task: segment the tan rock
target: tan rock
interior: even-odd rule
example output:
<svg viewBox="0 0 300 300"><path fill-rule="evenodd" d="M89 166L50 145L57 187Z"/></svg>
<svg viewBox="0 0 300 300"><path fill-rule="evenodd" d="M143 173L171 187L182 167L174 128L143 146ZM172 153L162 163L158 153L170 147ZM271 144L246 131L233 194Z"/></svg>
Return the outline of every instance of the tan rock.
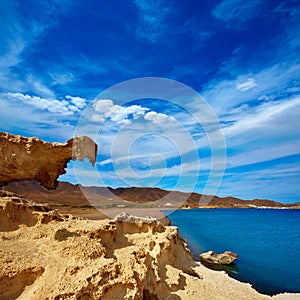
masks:
<svg viewBox="0 0 300 300"><path fill-rule="evenodd" d="M0 219L5 226L0 226L0 299L36 300L51 299L101 299L110 300L131 299L135 300L150 299L187 299L192 300L207 299L271 299L271 297L262 295L255 291L249 284L241 283L229 277L224 273L213 271L195 263L184 241L179 236L177 228L170 226L166 227L154 220L137 218L123 214L119 219L96 221L77 219L69 215L60 215L53 211L49 207L32 203L7 192L3 192L0 196Z"/></svg>
<svg viewBox="0 0 300 300"><path fill-rule="evenodd" d="M229 251L225 251L224 253L218 254L217 254L213 251L210 251L200 254L200 260L210 264L223 264L223 265L227 264L231 264L234 260L238 259L238 255Z"/></svg>
<svg viewBox="0 0 300 300"><path fill-rule="evenodd" d="M64 174L67 164L71 159L76 160L76 159L83 160L86 156L94 166L95 163L97 150L97 145L89 138L84 136L71 139L65 144L45 142L35 137L27 138L21 136L8 134L4 132L0 132L0 186L13 181L26 180L35 180L48 189L52 189L57 187L57 179L59 175Z"/></svg>

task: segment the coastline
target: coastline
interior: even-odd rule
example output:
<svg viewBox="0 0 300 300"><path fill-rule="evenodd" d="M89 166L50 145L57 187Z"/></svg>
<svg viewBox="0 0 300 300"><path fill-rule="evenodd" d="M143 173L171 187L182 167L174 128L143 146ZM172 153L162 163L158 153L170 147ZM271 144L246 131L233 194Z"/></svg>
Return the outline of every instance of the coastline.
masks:
<svg viewBox="0 0 300 300"><path fill-rule="evenodd" d="M156 220L125 215L112 219L105 218L101 220L77 218L69 214L63 215L43 204L37 205L26 200L5 194L1 200L1 210L0 251L3 255L1 261L0 276L1 280L0 299L30 299L61 298L68 295L69 299L77 299L84 296L90 299L138 299L165 299L169 297L173 299L196 300L202 299L206 300L267 299L299 299L299 294L280 294L273 297L259 293L248 283L244 283L230 277L223 271L214 271L193 260L184 240L180 236L176 226L163 226ZM146 214L166 220L166 215L158 209L149 209ZM132 209L130 212L144 216L146 209ZM115 209L105 213L113 214L119 211ZM81 210L85 215L91 208ZM103 217L104 213L96 216Z"/></svg>
<svg viewBox="0 0 300 300"><path fill-rule="evenodd" d="M241 281L238 279L232 276L224 270L222 270L212 269L206 266L199 261L197 260L197 256L189 249L193 255L196 259L195 262L200 266L195 269L197 269L200 267L201 272L203 273L207 272L208 273L212 276L218 277L220 281L224 280L223 276L224 276L238 284L244 284L248 285L254 290L258 293L263 296L266 296L272 299L300 299L300 293L286 292L284 292L273 295L268 294L260 292L255 289L250 282ZM277 210L275 209L282 210L298 210L299 208L293 208L265 207L212 207L201 207L197 208L182 208L179 210L190 210L194 209L195 210L200 209L198 210L204 209L208 210L213 209L256 209L261 210L268 209ZM166 218L169 219L170 225L173 226L171 221L166 214ZM170 209L165 209L162 212L166 211ZM187 247L189 248L189 246L187 243ZM223 298L226 299L228 298ZM242 299L244 298L239 298Z"/></svg>
<svg viewBox="0 0 300 300"><path fill-rule="evenodd" d="M243 282L230 276L226 271L218 271L210 269L194 259L196 266L194 269L197 274L204 282L204 287L200 287L198 281L197 283L193 280L189 281L187 285L189 286L190 292L186 291L178 292L178 295L182 296L182 299L196 300L203 299L212 299L219 300L222 294L222 299L231 300L241 299L250 300L249 296L251 295L251 299L272 299L293 300L300 299L300 293L281 293L271 296L272 295L263 294L255 290L250 283ZM147 211L147 216L155 218L164 225L174 227L168 216L164 211L172 211L175 209L167 208L162 209L160 208L130 208L125 210L132 215L140 217L145 217L145 211ZM106 213L112 215L122 212L124 209L111 208L106 210ZM217 291L217 297L212 295ZM194 258L194 256L189 248L189 250ZM217 208L207 208L210 209L219 209ZM212 285L213 282L213 289Z"/></svg>

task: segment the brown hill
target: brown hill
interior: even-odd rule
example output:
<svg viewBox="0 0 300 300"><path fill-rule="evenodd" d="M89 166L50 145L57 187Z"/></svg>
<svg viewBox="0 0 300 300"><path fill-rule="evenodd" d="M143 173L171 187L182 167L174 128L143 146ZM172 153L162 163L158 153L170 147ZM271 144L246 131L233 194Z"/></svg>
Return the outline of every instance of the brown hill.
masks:
<svg viewBox="0 0 300 300"><path fill-rule="evenodd" d="M209 202L208 206L225 207L282 207L286 206L286 205L282 203L269 200L253 199L255 200L243 200L238 198L232 197L225 197L223 198L215 197Z"/></svg>
<svg viewBox="0 0 300 300"><path fill-rule="evenodd" d="M127 206L138 204L139 205L146 204L160 207L169 206L176 206L197 207L201 206L208 207L243 207L247 208L252 207L285 207L296 206L296 204L285 204L269 200L262 200L258 199L250 200L244 200L233 197L226 197L222 198L217 196L212 197L194 193L189 194L180 192L171 192L157 188L143 187L121 188L116 189L101 187L84 187L80 185L75 185L65 182L59 182L57 190L47 190L34 181L22 181L20 182L13 182L2 188L8 191L13 192L39 203L47 203L56 205L60 205L80 207L85 207L89 205L103 207L113 207L119 205L124 205L124 201ZM201 204L206 202L206 206Z"/></svg>
<svg viewBox="0 0 300 300"><path fill-rule="evenodd" d="M111 189L114 195L115 195L125 200L133 202L142 203L153 202L158 200L166 196L169 192L158 188L138 187L134 187L130 188L123 188Z"/></svg>
<svg viewBox="0 0 300 300"><path fill-rule="evenodd" d="M69 183L65 182L60 182L56 190L48 190L42 187L38 182L32 181L22 181L18 182L14 182L10 183L2 188L3 189L17 194L23 197L39 203L47 203L57 205L70 205L77 206L90 205L86 198L81 191L79 185L73 185Z"/></svg>

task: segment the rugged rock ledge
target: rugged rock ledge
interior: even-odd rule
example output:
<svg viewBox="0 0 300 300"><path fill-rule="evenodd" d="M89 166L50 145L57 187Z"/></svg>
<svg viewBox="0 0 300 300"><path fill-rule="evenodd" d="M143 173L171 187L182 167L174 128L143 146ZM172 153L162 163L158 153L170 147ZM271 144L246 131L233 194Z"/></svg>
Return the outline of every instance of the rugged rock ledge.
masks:
<svg viewBox="0 0 300 300"><path fill-rule="evenodd" d="M61 215L46 205L36 204L22 199L16 195L8 192L0 192L0 299L24 299L28 300L59 299L172 299L270 299L270 297L261 295L252 289L250 285L238 282L221 272L215 272L195 263L183 240L179 236L176 227L169 226L165 227L155 220L136 218L124 214L115 219L110 220L94 221L74 218L70 215Z"/></svg>
<svg viewBox="0 0 300 300"><path fill-rule="evenodd" d="M56 188L58 184L57 179L59 175L64 174L68 163L71 159L76 160L76 159L83 160L86 156L94 166L95 163L97 150L97 145L88 137L76 137L68 141L65 144L45 142L35 137L27 138L21 136L9 134L4 132L0 132L0 187L10 182L22 180L37 180L43 186L49 189Z"/></svg>

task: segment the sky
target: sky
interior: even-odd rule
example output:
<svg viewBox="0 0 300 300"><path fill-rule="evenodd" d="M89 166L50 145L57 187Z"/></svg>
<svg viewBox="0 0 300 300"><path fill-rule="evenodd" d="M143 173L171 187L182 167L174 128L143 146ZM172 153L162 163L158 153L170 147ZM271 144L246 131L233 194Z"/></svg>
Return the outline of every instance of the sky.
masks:
<svg viewBox="0 0 300 300"><path fill-rule="evenodd" d="M247 199L270 199L288 203L300 201L300 8L299 1L226 0L220 1L143 0L75 1L58 0L48 1L35 0L27 1L0 0L0 130L27 136L37 136L47 141L65 142L77 133L90 135L99 145L96 167L92 168L87 161L69 163L66 174L61 176L60 180L87 185L130 186L156 186L164 189L232 196ZM134 81L146 77L165 78L160 81Z"/></svg>

